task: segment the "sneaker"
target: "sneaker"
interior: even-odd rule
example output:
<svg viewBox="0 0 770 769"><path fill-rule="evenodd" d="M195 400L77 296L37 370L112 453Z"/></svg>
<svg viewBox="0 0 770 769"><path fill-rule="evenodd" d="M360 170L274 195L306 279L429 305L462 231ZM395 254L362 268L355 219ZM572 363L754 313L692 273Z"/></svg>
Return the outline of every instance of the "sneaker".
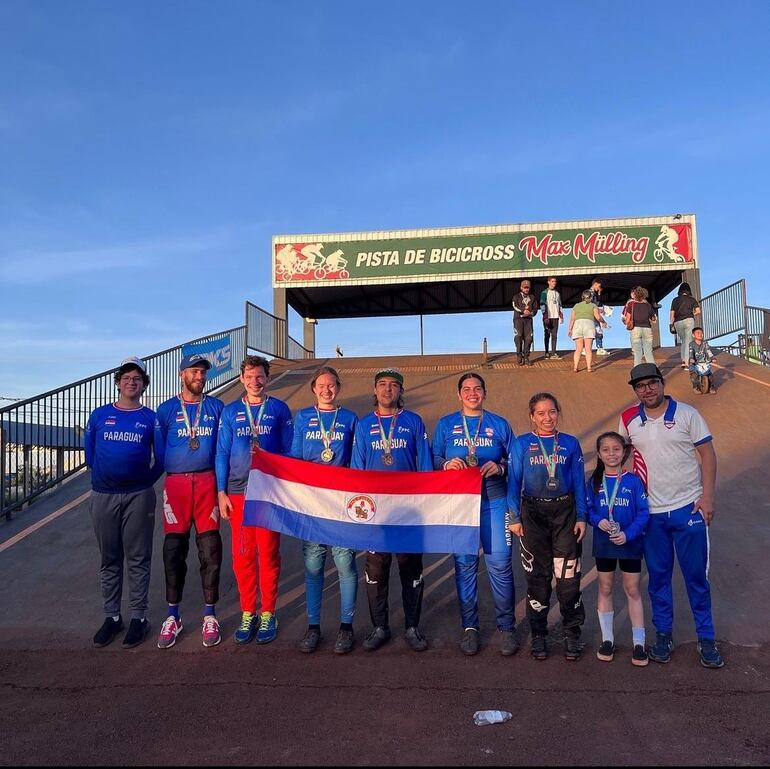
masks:
<svg viewBox="0 0 770 769"><path fill-rule="evenodd" d="M584 348L581 352L581 356L585 357L586 356L586 352Z"/></svg>
<svg viewBox="0 0 770 769"><path fill-rule="evenodd" d="M519 645L516 639L515 631L500 630L500 640L499 653L503 656L512 656L518 651Z"/></svg>
<svg viewBox="0 0 770 769"><path fill-rule="evenodd" d="M613 660L616 649L616 647L614 643L610 641L603 641L597 651L596 657L600 660L609 662Z"/></svg>
<svg viewBox="0 0 770 769"><path fill-rule="evenodd" d="M256 632L256 615L250 612L242 612L242 621L240 627L235 631L234 640L236 644L245 644L249 643L254 639Z"/></svg>
<svg viewBox="0 0 770 769"><path fill-rule="evenodd" d="M316 628L308 628L304 636L300 641L298 645L299 651L303 653L312 653L316 651L319 645L321 636L320 631Z"/></svg>
<svg viewBox="0 0 770 769"><path fill-rule="evenodd" d="M366 638L363 643L363 648L368 651L374 651L378 649L388 641L391 637L391 631L387 628L379 626L373 628L369 635Z"/></svg>
<svg viewBox="0 0 770 769"><path fill-rule="evenodd" d="M104 621L102 625L93 637L93 645L97 648L101 648L110 644L124 627L122 618L119 614L117 621L111 617L107 617Z"/></svg>
<svg viewBox="0 0 770 769"><path fill-rule="evenodd" d="M478 630L475 628L465 628L459 646L461 652L467 656L473 656L478 653L479 649Z"/></svg>
<svg viewBox="0 0 770 769"><path fill-rule="evenodd" d="M638 644L634 646L632 654L632 664L636 666L645 666L649 663L649 658L644 646Z"/></svg>
<svg viewBox="0 0 770 769"><path fill-rule="evenodd" d="M602 348L599 348L595 351L597 356L604 356L608 355L608 353L606 349Z"/></svg>
<svg viewBox="0 0 770 769"><path fill-rule="evenodd" d="M661 632L657 632L655 644L649 648L648 655L650 659L656 662L664 664L669 662L671 658L671 653L673 649L672 633Z"/></svg>
<svg viewBox="0 0 770 769"><path fill-rule="evenodd" d="M157 641L157 647L160 649L170 648L175 644L178 634L183 630L182 620L170 615L163 623Z"/></svg>
<svg viewBox="0 0 770 769"><path fill-rule="evenodd" d="M579 637L569 635L565 637L564 646L564 655L566 660L572 661L576 661L581 657L584 646Z"/></svg>
<svg viewBox="0 0 770 769"><path fill-rule="evenodd" d="M550 354L549 358L553 360L561 360L561 355L560 357L556 352Z"/></svg>
<svg viewBox="0 0 770 769"><path fill-rule="evenodd" d="M130 621L128 629L122 643L124 648L132 648L142 643L145 639L150 629L150 622L145 618L139 619L135 618Z"/></svg>
<svg viewBox="0 0 770 769"><path fill-rule="evenodd" d="M218 645L221 641L221 636L219 623L215 615L207 615L203 618L202 631L202 642L204 647L212 647Z"/></svg>
<svg viewBox="0 0 770 769"><path fill-rule="evenodd" d="M697 647L699 652L701 665L708 668L720 668L724 666L724 660L716 647L713 639L700 638Z"/></svg>
<svg viewBox="0 0 770 769"><path fill-rule="evenodd" d="M257 631L256 638L258 644L266 644L272 642L277 637L277 629L278 623L277 618L274 612L263 611L260 615L260 620L259 627Z"/></svg>
<svg viewBox="0 0 770 769"><path fill-rule="evenodd" d="M415 625L411 627L407 628L405 638L408 644L413 651L419 652L427 650L428 646L428 642Z"/></svg>
<svg viewBox="0 0 770 769"><path fill-rule="evenodd" d="M352 630L343 629L341 628L338 633L333 649L334 654L346 654L352 651L354 647L354 634Z"/></svg>
<svg viewBox="0 0 770 769"><path fill-rule="evenodd" d="M548 649L545 636L539 636L533 636L531 643L530 652L532 657L537 660L545 660L548 655Z"/></svg>

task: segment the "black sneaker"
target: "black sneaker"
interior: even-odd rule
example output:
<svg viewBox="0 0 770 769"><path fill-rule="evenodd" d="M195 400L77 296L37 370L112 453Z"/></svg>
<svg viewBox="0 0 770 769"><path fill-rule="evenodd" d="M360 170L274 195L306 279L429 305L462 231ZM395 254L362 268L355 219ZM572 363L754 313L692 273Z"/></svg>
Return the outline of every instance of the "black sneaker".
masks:
<svg viewBox="0 0 770 769"><path fill-rule="evenodd" d="M533 636L531 643L530 652L532 657L537 660L545 660L548 655L548 650L545 636L539 636Z"/></svg>
<svg viewBox="0 0 770 769"><path fill-rule="evenodd" d="M299 651L303 653L311 653L315 652L319 645L321 636L320 631L316 628L308 628L305 635L300 641L298 645Z"/></svg>
<svg viewBox="0 0 770 769"><path fill-rule="evenodd" d="M473 656L477 654L479 649L478 630L475 628L465 628L459 645L461 652L467 656Z"/></svg>
<svg viewBox="0 0 770 769"><path fill-rule="evenodd" d="M649 659L662 664L666 664L670 661L673 648L672 633L661 632L657 632L656 637L656 641L654 645L650 647L648 653Z"/></svg>
<svg viewBox="0 0 770 769"><path fill-rule="evenodd" d="M638 644L634 646L632 654L632 664L636 666L645 666L649 663L649 658L644 646Z"/></svg>
<svg viewBox="0 0 770 769"><path fill-rule="evenodd" d="M603 641L598 650L596 655L599 660L609 662L613 660L616 649L616 647L614 643L610 641Z"/></svg>
<svg viewBox="0 0 770 769"><path fill-rule="evenodd" d="M427 640L421 633L418 627L413 626L408 628L407 628L405 636L407 643L413 651L419 652L427 650L428 646Z"/></svg>
<svg viewBox="0 0 770 769"><path fill-rule="evenodd" d="M111 617L107 617L104 621L102 625L93 637L93 647L100 648L107 646L114 640L118 633L122 631L124 627L121 615L115 620Z"/></svg>
<svg viewBox="0 0 770 769"><path fill-rule="evenodd" d="M150 629L150 623L146 618L138 619L135 618L130 621L128 629L122 643L124 648L132 648L142 643L145 639Z"/></svg>
<svg viewBox="0 0 770 769"><path fill-rule="evenodd" d="M572 661L576 661L581 657L584 646L579 637L571 636L566 636L564 642L564 653L565 659Z"/></svg>
<svg viewBox="0 0 770 769"><path fill-rule="evenodd" d="M709 668L720 668L724 666L724 661L716 647L713 639L700 638L697 646L702 666Z"/></svg>
<svg viewBox="0 0 770 769"><path fill-rule="evenodd" d="M391 633L387 627L376 626L366 638L362 644L364 649L368 651L374 651L378 649L390 639Z"/></svg>
<svg viewBox="0 0 770 769"><path fill-rule="evenodd" d="M354 646L354 631L341 628L338 633L333 650L335 654L346 654L352 651Z"/></svg>
<svg viewBox="0 0 770 769"><path fill-rule="evenodd" d="M518 651L519 645L516 639L515 631L499 630L500 638L499 653L503 656L512 656Z"/></svg>

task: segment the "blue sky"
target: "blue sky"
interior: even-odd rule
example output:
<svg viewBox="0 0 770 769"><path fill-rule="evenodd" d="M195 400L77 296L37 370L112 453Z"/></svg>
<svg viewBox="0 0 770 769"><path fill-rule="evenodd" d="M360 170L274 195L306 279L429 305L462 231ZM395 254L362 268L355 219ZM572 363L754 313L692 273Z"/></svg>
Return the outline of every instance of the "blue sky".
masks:
<svg viewBox="0 0 770 769"><path fill-rule="evenodd" d="M129 354L150 354L188 339L242 323L244 299L271 310L270 241L273 234L494 224L694 212L697 216L703 294L745 276L751 303L770 307L770 280L765 266L770 168L770 55L767 44L770 2L619 3L615 2L392 2L378 6L356 2L106 2L2 0L0 18L0 397L24 397L111 367ZM365 354L375 333L385 354L420 352L418 319L321 322L317 334L319 354ZM493 349L511 349L509 313L425 320L425 351L477 350L486 335ZM608 344L625 344L627 336L616 322ZM292 334L301 340L301 324L294 318Z"/></svg>

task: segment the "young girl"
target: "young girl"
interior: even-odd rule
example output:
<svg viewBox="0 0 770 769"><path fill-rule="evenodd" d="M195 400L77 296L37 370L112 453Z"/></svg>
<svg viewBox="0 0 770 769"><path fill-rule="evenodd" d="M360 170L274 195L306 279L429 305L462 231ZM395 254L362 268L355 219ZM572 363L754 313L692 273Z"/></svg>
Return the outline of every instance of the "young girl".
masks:
<svg viewBox="0 0 770 769"><path fill-rule="evenodd" d="M598 616L602 634L602 643L597 653L598 660L611 661L616 651L613 628L614 614L612 597L616 563L623 575L623 585L627 598L633 641L632 664L640 666L648 665L648 656L645 650L645 633L643 609L640 592L641 562L643 551L643 536L649 517L649 508L643 484L637 475L622 471L622 465L630 453L630 448L617 432L604 432L596 441L597 465L586 486L586 497L589 521L594 528L593 553L598 573L599 594L598 601Z"/></svg>

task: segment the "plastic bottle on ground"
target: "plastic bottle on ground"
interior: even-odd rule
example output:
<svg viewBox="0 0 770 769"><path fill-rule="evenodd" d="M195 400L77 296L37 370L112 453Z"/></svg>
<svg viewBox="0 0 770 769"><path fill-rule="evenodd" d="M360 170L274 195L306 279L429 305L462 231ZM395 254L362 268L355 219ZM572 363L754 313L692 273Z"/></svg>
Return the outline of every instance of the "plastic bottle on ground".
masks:
<svg viewBox="0 0 770 769"><path fill-rule="evenodd" d="M506 722L512 718L512 714L508 711L494 710L485 710L483 711L476 711L474 714L474 723L477 725L482 725Z"/></svg>

